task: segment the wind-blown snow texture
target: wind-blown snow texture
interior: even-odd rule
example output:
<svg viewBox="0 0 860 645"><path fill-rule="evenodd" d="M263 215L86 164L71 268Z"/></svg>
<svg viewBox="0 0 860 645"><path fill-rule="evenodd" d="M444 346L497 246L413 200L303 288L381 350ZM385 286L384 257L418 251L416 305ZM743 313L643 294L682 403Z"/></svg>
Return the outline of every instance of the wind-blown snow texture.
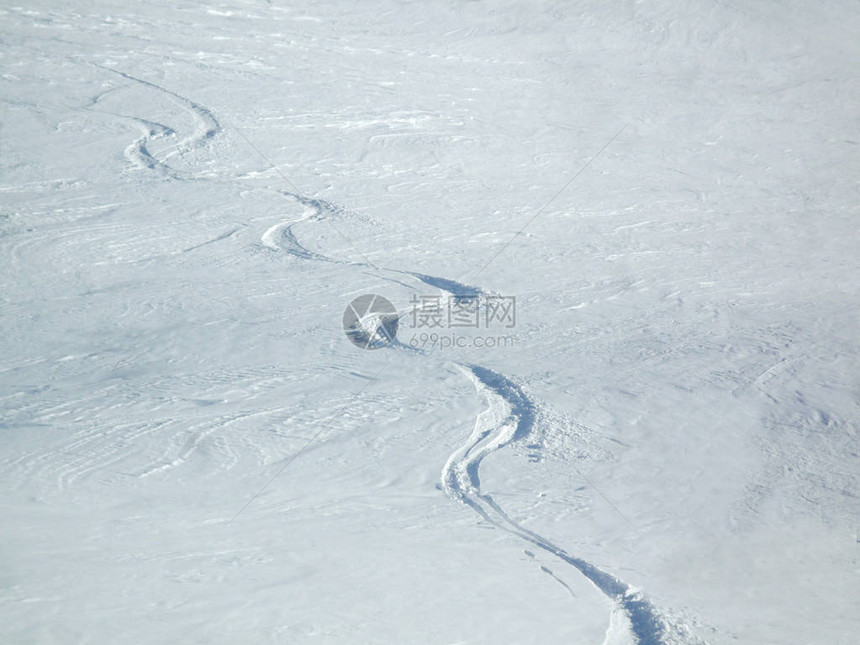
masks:
<svg viewBox="0 0 860 645"><path fill-rule="evenodd" d="M860 364L858 360L858 50L859 6L853 2L566 2L288 3L34 3L0 8L2 127L0 131L0 282L0 473L4 521L0 542L0 632L3 642L580 643L623 645L754 643L854 644L857 635ZM415 295L476 296L515 295L518 323L495 348L458 329L464 348L426 344L407 312ZM339 328L346 303L361 293L380 293L402 311L398 342L376 352L356 349Z"/></svg>

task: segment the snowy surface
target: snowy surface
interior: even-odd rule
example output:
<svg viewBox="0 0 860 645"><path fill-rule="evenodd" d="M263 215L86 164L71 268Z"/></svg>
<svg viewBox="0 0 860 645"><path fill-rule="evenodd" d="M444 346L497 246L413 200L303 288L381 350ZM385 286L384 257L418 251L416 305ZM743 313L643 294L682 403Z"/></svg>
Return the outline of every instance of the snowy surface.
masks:
<svg viewBox="0 0 860 645"><path fill-rule="evenodd" d="M860 270L860 43L860 5L846 0L746 2L321 2L117 3L36 1L0 9L2 126L0 133L0 489L0 640L6 643L264 643L854 644L860 632L860 363L858 353ZM373 352L354 347L341 330L344 307L358 295L377 292L405 311L412 297L464 290L516 297L518 318L505 347L413 347L404 316L397 343Z"/></svg>

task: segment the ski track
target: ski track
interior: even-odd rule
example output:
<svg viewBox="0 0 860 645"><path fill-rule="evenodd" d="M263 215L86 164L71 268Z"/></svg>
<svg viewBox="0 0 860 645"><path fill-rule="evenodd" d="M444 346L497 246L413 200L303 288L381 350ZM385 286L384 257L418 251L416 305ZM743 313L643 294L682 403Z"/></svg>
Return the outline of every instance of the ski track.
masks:
<svg viewBox="0 0 860 645"><path fill-rule="evenodd" d="M135 121L142 131L142 135L125 149L125 158L139 167L147 168L156 171L165 176L179 178L177 172L169 166L157 159L149 150L147 146L150 142L176 136L175 131L168 126L135 117L126 117Z"/></svg>
<svg viewBox="0 0 860 645"><path fill-rule="evenodd" d="M187 109L198 125L193 133L176 144L174 151L166 155L164 160L159 159L149 151L148 147L152 142L176 136L176 131L168 126L145 118L111 113L115 116L133 120L143 133L125 149L125 157L137 166L156 172L168 178L180 180L191 180L199 178L170 165L165 161L177 153L181 155L191 150L205 146L224 129L212 111L187 97L155 83L96 63L90 63L98 68L120 76L132 82L165 94ZM325 200L306 196L296 192L278 190L279 193L305 207L305 212L300 219L273 225L262 235L261 242L264 247L284 252L299 259L325 262L335 264L359 266L375 270L383 279L404 284L380 274L379 268L366 262L345 261L334 259L306 248L298 240L293 230L296 225L306 222L323 220L327 214L333 216L342 215L342 209ZM481 289L449 279L406 270L386 269L391 272L411 276L428 285L458 297L476 297L484 293ZM92 110L102 98L117 90L113 88L94 96L85 107ZM232 232L219 238L228 237Z"/></svg>
<svg viewBox="0 0 860 645"><path fill-rule="evenodd" d="M572 556L548 539L525 528L509 517L491 495L482 492L479 470L483 459L514 441L526 438L536 421L536 407L518 385L506 377L489 369L473 364L458 364L471 379L487 407L477 418L473 432L465 444L452 454L442 471L442 483L449 496L469 506L487 522L532 544L577 569L624 612L639 645L661 645L665 643L665 621L647 599L624 582L583 559Z"/></svg>
<svg viewBox="0 0 860 645"><path fill-rule="evenodd" d="M364 262L338 260L310 250L303 246L297 239L293 229L298 225L303 223L323 220L327 214L336 216L342 213L341 209L324 200L307 197L294 192L278 191L283 195L298 202L306 209L301 219L276 224L268 229L261 238L261 243L267 248L285 252L299 259L320 261L335 264L356 266L374 271L377 276L414 290L413 287L395 279L382 275L380 271L408 275L428 285L458 297L477 297L484 294L483 290L453 280L411 271L381 267ZM401 318L406 314L401 314Z"/></svg>
<svg viewBox="0 0 860 645"><path fill-rule="evenodd" d="M283 195L298 202L306 208L300 219L294 221L276 224L268 229L261 238L262 243L266 248L285 252L297 258L304 260L312 260L336 264L352 264L334 259L308 249L299 243L293 231L294 227L300 223L320 220L324 217L325 213L336 214L339 210L327 201L309 198L296 193L285 191L278 191Z"/></svg>
<svg viewBox="0 0 860 645"><path fill-rule="evenodd" d="M506 377L480 365L455 363L471 380L489 407L478 415L474 429L467 442L451 455L442 471L442 487L450 497L467 505L489 523L538 547L579 571L615 604L604 645L621 644L631 631L638 645L666 645L666 621L644 596L624 582L585 560L573 556L546 538L525 528L509 517L491 496L481 491L480 465L487 456L515 441L525 439L536 422L536 407L519 386ZM365 263L339 261L308 250L299 243L291 229L299 223L321 219L326 211L333 214L338 211L329 204L290 193L286 194L312 209L312 214L294 222L277 224L263 234L262 243L269 248L282 250L299 259L348 264L377 269ZM485 293L482 289L448 279L405 270L385 269L389 271L413 277L455 297L477 297ZM574 595L569 586L550 571L542 569ZM410 349L398 342L394 346Z"/></svg>
<svg viewBox="0 0 860 645"><path fill-rule="evenodd" d="M518 385L505 376L479 365L455 363L468 377L487 406L476 418L475 426L468 440L449 457L441 473L442 487L448 496L466 505L488 523L529 543L576 569L615 604L604 645L612 645L626 641L631 632L637 645L668 645L667 622L645 597L626 583L585 560L571 555L547 538L524 527L511 518L490 495L481 491L480 466L486 457L529 434L536 421L536 406ZM296 192L277 191L305 207L305 212L300 219L273 225L262 235L261 242L264 247L286 253L298 259L373 269L379 277L404 284L380 274L380 268L365 262L356 262L334 259L306 248L298 240L293 229L300 224L322 220L328 215L336 217L342 210L327 201L308 197ZM190 111L199 124L194 133L177 144L175 152L180 154L207 144L222 128L210 110L179 94L153 83L120 71L96 65L100 68L170 96ZM179 171L153 156L146 147L150 142L176 135L168 126L137 117L132 117L144 133L126 149L126 157L140 166L174 179L195 179L186 172ZM449 279L406 270L381 269L408 276L455 297L478 297L485 294L485 290ZM176 467L187 461L211 431L191 435L172 459L165 459L136 475L144 477ZM73 464L72 473L61 476L65 485L81 475L80 464ZM574 596L569 586L545 567L540 568L560 583ZM397 341L393 346L399 349L413 349Z"/></svg>
<svg viewBox="0 0 860 645"><path fill-rule="evenodd" d="M89 63L102 70L108 71L134 83L154 90L165 95L188 111L196 125L190 134L175 144L174 149L166 154L164 160L156 158L149 150L149 144L158 140L176 136L176 131L166 125L138 117L114 114L116 116L133 120L142 131L142 135L126 148L125 157L139 167L157 172L163 176L179 180L192 180L197 178L192 174L175 168L167 163L167 159L177 154L181 156L191 151L207 146L223 129L211 110L180 94L155 83L96 63ZM86 108L93 109L101 99L113 90L109 90L92 98Z"/></svg>

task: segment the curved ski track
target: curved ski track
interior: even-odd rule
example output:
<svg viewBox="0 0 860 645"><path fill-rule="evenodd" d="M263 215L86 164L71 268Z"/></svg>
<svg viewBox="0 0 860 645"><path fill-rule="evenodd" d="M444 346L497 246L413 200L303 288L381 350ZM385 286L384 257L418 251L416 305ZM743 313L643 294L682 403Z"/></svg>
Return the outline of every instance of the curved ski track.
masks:
<svg viewBox="0 0 860 645"><path fill-rule="evenodd" d="M480 365L459 365L471 379L487 407L476 419L474 430L466 443L451 455L442 472L443 487L449 496L466 504L488 522L534 545L575 568L616 604L626 617L639 645L663 645L666 628L664 620L650 602L624 582L583 559L572 556L546 538L523 527L510 517L490 495L482 492L479 470L484 458L512 442L526 437L534 425L536 418L535 406L520 387L504 376Z"/></svg>
<svg viewBox="0 0 860 645"><path fill-rule="evenodd" d="M667 623L652 604L640 593L624 582L583 559L572 556L546 538L525 528L509 517L491 496L482 492L479 471L483 459L512 442L526 437L534 425L536 418L535 406L519 386L506 377L481 365L455 363L469 376L488 407L478 417L473 431L467 442L450 456L442 471L442 487L450 497L467 505L489 523L534 545L575 568L613 601L639 645L669 645L666 639ZM312 209L312 213L297 221L275 225L263 235L262 242L267 247L280 249L300 259L347 264L371 268L367 263L336 260L308 250L299 243L291 228L301 222L319 220L325 212L338 212L330 204L290 193L284 193ZM405 270L385 269L392 272L408 275L456 297L481 295L485 293L482 289L448 279ZM605 645L611 645L616 641L608 634Z"/></svg>
<svg viewBox="0 0 860 645"><path fill-rule="evenodd" d="M114 115L134 121L141 130L142 135L128 146L125 151L126 158L137 166L157 172L165 177L188 180L197 178L190 173L178 169L166 163L167 159L176 154L182 155L193 150L205 147L223 128L209 109L180 94L159 85L124 72L91 62L95 67L110 72L135 83L159 92L187 110L196 124L194 130L186 137L175 144L174 150L164 155L165 159L159 159L149 151L149 143L177 135L176 131L166 125L138 117L119 114ZM94 97L86 107L93 108L109 91Z"/></svg>
<svg viewBox="0 0 860 645"><path fill-rule="evenodd" d="M468 506L487 522L541 549L576 569L616 605L604 645L613 645L617 619L621 617L639 645L669 645L666 620L644 596L624 582L587 561L572 555L546 538L523 527L510 517L491 496L481 490L480 465L486 457L515 441L525 438L536 422L536 406L519 386L503 375L478 365L455 363L471 380L487 407L477 416L473 432L467 441L450 456L442 471L442 485L448 496ZM299 259L364 267L378 271L378 267L362 262L337 260L307 249L297 239L293 229L299 223L323 220L326 214L337 215L341 210L329 202L286 191L277 191L306 207L302 218L272 226L262 235L261 242L266 248L285 252ZM98 66L122 77L164 93L183 105L195 116L199 126L192 135L176 145L178 153L206 145L222 128L210 110L179 94L153 83L114 69ZM126 156L142 166L174 179L194 179L189 175L166 164L149 153L147 144L156 139L176 135L170 127L136 117L124 117L136 120L144 133L127 148ZM457 297L482 295L486 292L479 288L448 279L406 270L382 269L389 272L411 276L421 282ZM395 347L412 349L397 342ZM162 464L154 470L171 466ZM185 449L179 458L187 457Z"/></svg>

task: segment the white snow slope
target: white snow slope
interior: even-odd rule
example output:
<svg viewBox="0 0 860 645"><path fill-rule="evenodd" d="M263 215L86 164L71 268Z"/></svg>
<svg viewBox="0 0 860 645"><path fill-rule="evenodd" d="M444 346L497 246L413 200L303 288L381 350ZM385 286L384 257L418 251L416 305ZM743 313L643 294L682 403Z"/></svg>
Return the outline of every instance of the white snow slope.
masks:
<svg viewBox="0 0 860 645"><path fill-rule="evenodd" d="M860 288L860 79L860 3L849 1L459 2L61 2L36 1L0 8L0 254L0 504L0 642L13 643L723 644L853 645L860 634L858 292ZM354 297L376 292L407 313L412 298L470 293L516 297L516 325L492 331L416 328L404 314L396 343L372 352L353 347L342 331L343 310Z"/></svg>

